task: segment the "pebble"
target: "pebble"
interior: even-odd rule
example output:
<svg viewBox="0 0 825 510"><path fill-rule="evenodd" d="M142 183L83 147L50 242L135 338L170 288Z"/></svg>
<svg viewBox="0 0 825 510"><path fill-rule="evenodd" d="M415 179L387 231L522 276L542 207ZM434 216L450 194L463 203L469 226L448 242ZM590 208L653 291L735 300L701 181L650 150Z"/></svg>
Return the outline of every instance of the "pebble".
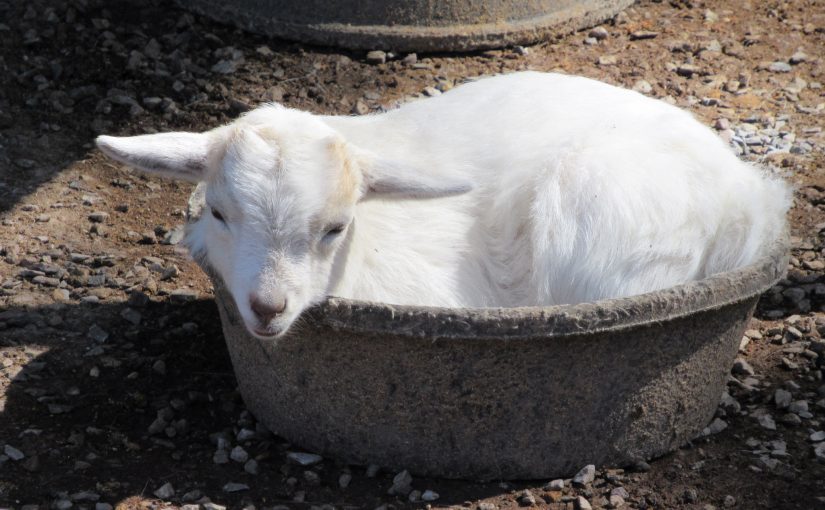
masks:
<svg viewBox="0 0 825 510"><path fill-rule="evenodd" d="M224 492L231 493L245 491L249 490L249 486L247 484L232 482L228 482L230 483L225 484L222 489Z"/></svg>
<svg viewBox="0 0 825 510"><path fill-rule="evenodd" d="M551 480L545 487L546 490L556 491L560 491L564 489L564 480L562 479L554 479L556 480Z"/></svg>
<svg viewBox="0 0 825 510"><path fill-rule="evenodd" d="M216 451L213 455L213 463L218 464L226 464L229 460L229 453L225 450L221 449Z"/></svg>
<svg viewBox="0 0 825 510"><path fill-rule="evenodd" d="M338 483L340 488L342 489L346 489L350 484L352 480L352 475L349 473L343 473L339 476Z"/></svg>
<svg viewBox="0 0 825 510"><path fill-rule="evenodd" d="M618 62L617 56L613 55L602 55L597 59L597 64L603 66L616 65Z"/></svg>
<svg viewBox="0 0 825 510"><path fill-rule="evenodd" d="M310 453L296 452L287 452L287 458L292 461L300 465L305 467L314 465L322 461L324 458L319 455Z"/></svg>
<svg viewBox="0 0 825 510"><path fill-rule="evenodd" d="M621 495L617 495L611 494L609 497L609 507L615 509L622 508L625 504L625 499Z"/></svg>
<svg viewBox="0 0 825 510"><path fill-rule="evenodd" d="M372 478L376 477L380 470L380 466L373 464L369 464L365 470L365 474L367 478Z"/></svg>
<svg viewBox="0 0 825 510"><path fill-rule="evenodd" d="M809 436L809 440L813 442L816 442L825 441L825 431L816 431Z"/></svg>
<svg viewBox="0 0 825 510"><path fill-rule="evenodd" d="M772 63L768 66L768 70L772 72L779 73L786 73L791 71L792 69L791 65L786 62L778 61Z"/></svg>
<svg viewBox="0 0 825 510"><path fill-rule="evenodd" d="M71 508L73 504L70 499L64 498L55 500L52 504L52 508L55 510L67 510Z"/></svg>
<svg viewBox="0 0 825 510"><path fill-rule="evenodd" d="M609 32L603 27L599 26L594 28L589 31L588 36L593 38L597 40L604 40L608 38Z"/></svg>
<svg viewBox="0 0 825 510"><path fill-rule="evenodd" d="M804 400L798 400L791 403L788 407L788 411L798 415L805 412L808 412L809 409L808 402Z"/></svg>
<svg viewBox="0 0 825 510"><path fill-rule="evenodd" d="M230 453L230 459L236 462L245 463L249 459L249 455L243 447L239 446L235 446Z"/></svg>
<svg viewBox="0 0 825 510"><path fill-rule="evenodd" d="M366 62L370 64L384 64L387 59L387 55L385 51L379 50L374 50L368 52L366 56Z"/></svg>
<svg viewBox="0 0 825 510"><path fill-rule="evenodd" d="M411 474L406 470L404 470L395 475L393 482L387 493L390 495L408 495L412 489L411 484L413 480Z"/></svg>
<svg viewBox="0 0 825 510"><path fill-rule="evenodd" d="M107 212L98 211L98 212L89 213L88 218L89 220L96 223L102 223L106 222L109 216Z"/></svg>
<svg viewBox="0 0 825 510"><path fill-rule="evenodd" d="M440 495L437 493L431 490L427 489L422 493L420 498L422 501L429 502L435 501L439 499Z"/></svg>
<svg viewBox="0 0 825 510"><path fill-rule="evenodd" d="M804 62L808 60L808 55L802 51L797 51L790 57L789 62L792 64L799 64Z"/></svg>
<svg viewBox="0 0 825 510"><path fill-rule="evenodd" d="M584 486L592 483L595 478L595 465L591 464L581 469L574 477L572 481L574 485Z"/></svg>
<svg viewBox="0 0 825 510"><path fill-rule="evenodd" d="M774 394L774 401L778 409L785 409L791 404L792 400L792 394L786 390L782 389L777 389Z"/></svg>
<svg viewBox="0 0 825 510"><path fill-rule="evenodd" d="M710 425L706 427L703 431L704 436L716 434L725 430L728 426L727 422L726 422L720 418L715 418Z"/></svg>
<svg viewBox="0 0 825 510"><path fill-rule="evenodd" d="M170 300L174 303L180 304L189 302L193 301L198 298L198 294L195 290L183 288L173 290L170 294Z"/></svg>
<svg viewBox="0 0 825 510"><path fill-rule="evenodd" d="M651 39L656 37L660 34L658 32L641 30L639 31L635 31L630 34L630 41Z"/></svg>
<svg viewBox="0 0 825 510"><path fill-rule="evenodd" d="M95 505L95 510L113 510L113 506L111 504L103 502L97 502Z"/></svg>
<svg viewBox="0 0 825 510"><path fill-rule="evenodd" d="M590 503L585 497L581 496L577 496L576 501L576 508L579 510L592 510L592 507Z"/></svg>
<svg viewBox="0 0 825 510"><path fill-rule="evenodd" d="M520 506L536 506L536 498L529 489L525 489L518 498L518 502Z"/></svg>
<svg viewBox="0 0 825 510"><path fill-rule="evenodd" d="M734 363L732 370L732 373L739 375L743 375L754 376L755 372L751 365L748 362L741 358L737 358Z"/></svg>
<svg viewBox="0 0 825 510"><path fill-rule="evenodd" d="M11 445L6 444L4 448L4 454L13 460L16 461L22 460L25 456L23 452Z"/></svg>
<svg viewBox="0 0 825 510"><path fill-rule="evenodd" d="M633 85L632 89L637 92L645 94L651 93L653 89L651 84L645 80L639 80Z"/></svg>
<svg viewBox="0 0 825 510"><path fill-rule="evenodd" d="M732 507L736 505L736 500L734 496L730 495L726 495L723 501L723 505L726 507Z"/></svg>
<svg viewBox="0 0 825 510"><path fill-rule="evenodd" d="M776 424L772 416L768 414L763 414L758 417L759 425L768 430L776 430Z"/></svg>
<svg viewBox="0 0 825 510"><path fill-rule="evenodd" d="M163 485L152 493L158 498L162 500L166 500L174 496L175 492L172 484L167 482L167 483Z"/></svg>

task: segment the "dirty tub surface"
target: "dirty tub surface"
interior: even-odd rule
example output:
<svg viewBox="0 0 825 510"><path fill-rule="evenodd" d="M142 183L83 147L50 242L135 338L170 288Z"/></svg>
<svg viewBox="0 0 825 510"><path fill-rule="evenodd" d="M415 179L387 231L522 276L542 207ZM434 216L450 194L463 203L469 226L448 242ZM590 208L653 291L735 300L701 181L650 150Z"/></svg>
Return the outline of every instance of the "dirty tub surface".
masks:
<svg viewBox="0 0 825 510"><path fill-rule="evenodd" d="M389 305L332 298L305 312L303 325L277 341L261 341L248 334L232 299L217 276L211 274L225 336L241 393L250 411L272 431L303 448L355 464L410 470L413 474L468 479L531 479L569 476L586 464L619 466L667 453L700 434L714 414L745 328L760 295L781 278L787 265L787 240L777 241L770 255L749 266L702 280L643 295L576 305L488 309L456 309ZM198 214L202 200L197 190L189 205L193 218Z"/></svg>

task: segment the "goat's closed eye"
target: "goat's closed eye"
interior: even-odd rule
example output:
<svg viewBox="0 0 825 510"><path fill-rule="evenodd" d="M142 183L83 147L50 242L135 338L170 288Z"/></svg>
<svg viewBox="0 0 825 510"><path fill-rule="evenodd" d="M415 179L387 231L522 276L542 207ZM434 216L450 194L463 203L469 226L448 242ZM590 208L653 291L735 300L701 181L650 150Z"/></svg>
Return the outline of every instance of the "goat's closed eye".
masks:
<svg viewBox="0 0 825 510"><path fill-rule="evenodd" d="M214 218L223 223L227 222L226 221L223 216L219 211L214 208L211 208L211 213Z"/></svg>
<svg viewBox="0 0 825 510"><path fill-rule="evenodd" d="M324 241L329 241L333 239L340 234L345 230L346 226L345 224L337 224L329 227L326 231L323 238Z"/></svg>

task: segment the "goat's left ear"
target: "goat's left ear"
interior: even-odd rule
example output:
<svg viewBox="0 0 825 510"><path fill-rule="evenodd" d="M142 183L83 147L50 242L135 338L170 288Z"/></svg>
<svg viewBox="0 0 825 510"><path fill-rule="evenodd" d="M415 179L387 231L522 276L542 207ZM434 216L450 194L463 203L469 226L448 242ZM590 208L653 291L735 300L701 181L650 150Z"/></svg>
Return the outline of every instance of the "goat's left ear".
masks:
<svg viewBox="0 0 825 510"><path fill-rule="evenodd" d="M206 133L173 132L125 137L99 136L96 140L97 147L111 158L141 170L167 177L195 182L203 180L207 166L207 161L211 145L211 137Z"/></svg>
<svg viewBox="0 0 825 510"><path fill-rule="evenodd" d="M365 197L374 196L385 196L401 198L433 198L460 195L471 191L475 186L473 181L468 177L460 173L434 172L403 162L378 158L368 158L361 166Z"/></svg>

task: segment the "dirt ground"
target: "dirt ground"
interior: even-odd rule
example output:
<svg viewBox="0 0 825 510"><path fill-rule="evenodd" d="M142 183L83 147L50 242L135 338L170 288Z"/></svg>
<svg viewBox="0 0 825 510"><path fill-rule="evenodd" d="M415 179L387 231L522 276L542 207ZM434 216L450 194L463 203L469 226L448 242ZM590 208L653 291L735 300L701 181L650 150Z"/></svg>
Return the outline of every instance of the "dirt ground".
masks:
<svg viewBox="0 0 825 510"><path fill-rule="evenodd" d="M596 30L566 35L536 46L458 55L389 55L387 63L368 63L365 54L263 39L191 15L159 0L0 1L0 403L0 507L36 509L186 508L357 508L458 507L488 510L530 506L549 508L825 508L825 416L823 372L825 321L825 163L823 68L825 53L825 3L818 1L643 1ZM301 451L256 423L237 392L208 281L176 243L190 186L139 175L102 157L91 145L95 135L211 128L266 100L321 113L360 114L391 108L402 98L439 94L468 77L525 69L581 74L641 91L689 109L739 146L744 158L780 168L797 188L791 220L794 237L789 277L762 298L729 388L730 399L716 413L726 428L661 458L635 466L599 466L594 480L582 487L550 485L548 480L482 483L413 478L410 494L388 495L396 472L373 472L327 459L306 467L289 460L286 452ZM426 489L439 495L429 502L419 500Z"/></svg>

